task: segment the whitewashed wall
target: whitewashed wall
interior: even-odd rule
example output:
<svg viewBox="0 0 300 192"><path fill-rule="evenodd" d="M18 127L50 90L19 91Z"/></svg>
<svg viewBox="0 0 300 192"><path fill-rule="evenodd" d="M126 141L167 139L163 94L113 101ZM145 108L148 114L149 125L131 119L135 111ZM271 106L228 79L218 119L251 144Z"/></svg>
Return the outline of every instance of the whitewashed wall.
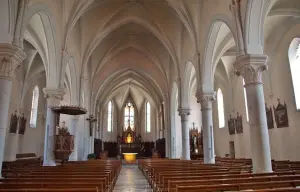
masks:
<svg viewBox="0 0 300 192"><path fill-rule="evenodd" d="M300 112L296 110L295 102L288 56L288 52L289 46L294 37L300 36L299 32L300 26L294 26L278 43L278 47L274 49L274 53L269 51L273 49L272 45L267 44L265 49L267 54L271 56L268 64L269 68L268 72L265 72L263 76L265 100L268 107L273 106L277 107L277 99L279 99L287 104L289 123L289 128L276 128L269 130L271 153L272 158L278 160L300 160L300 150L299 152L300 145L299 140L300 134L300 130L299 126L300 122ZM226 94L225 103L225 109L227 116L235 108L235 113L240 112L243 116L243 120L244 134L230 136L228 132L227 125L228 116L226 118L226 128L218 129L217 105L214 103L214 116L215 138L216 155L223 156L227 153L229 153L229 141L234 141L236 157L251 157L251 144L249 132L249 125L246 121L244 100L242 78L231 77L231 81L233 89L233 100L230 94L230 89L225 90L224 97ZM216 91L218 84L222 84L222 82L215 82Z"/></svg>
<svg viewBox="0 0 300 192"><path fill-rule="evenodd" d="M199 131L200 129L201 131L202 121L201 107L200 103L197 103L197 97L196 99L195 94L191 94L190 97L190 105L191 113L189 117L189 128L191 128L193 127L192 123L194 122L195 123L195 127L197 127Z"/></svg>
<svg viewBox="0 0 300 192"><path fill-rule="evenodd" d="M38 156L42 156L43 154L44 146L45 124L45 103L46 101L44 97L43 90L46 84L44 78L44 76L37 81L33 81L33 82L37 82L39 84L32 84L32 85L27 91L26 95L24 99L24 115L25 113L27 119L26 126L25 134L19 136L19 153L34 153ZM38 85L39 89L38 111L37 124L36 128L31 128L29 124L30 124L31 101L32 99L32 91L35 85Z"/></svg>

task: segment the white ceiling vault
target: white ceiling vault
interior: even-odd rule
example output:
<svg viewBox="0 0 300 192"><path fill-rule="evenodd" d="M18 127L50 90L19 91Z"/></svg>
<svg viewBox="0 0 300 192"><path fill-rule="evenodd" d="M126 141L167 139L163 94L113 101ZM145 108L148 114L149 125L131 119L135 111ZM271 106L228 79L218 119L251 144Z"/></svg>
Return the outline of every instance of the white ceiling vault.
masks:
<svg viewBox="0 0 300 192"><path fill-rule="evenodd" d="M144 101L149 101L154 108L159 108L164 99L164 95L168 93L171 73L178 73L180 61L177 52L181 50L176 45L180 44L180 38L191 38L192 29L183 15L178 15L174 4L168 1L160 0L114 0L91 3L89 10L84 12L78 22L84 30L82 32L84 37L83 52L84 55L82 63L82 69L88 69L91 76L91 88L94 92L99 105L108 103L110 100L114 100L119 108L123 106L129 93L130 93L138 108L141 108Z"/></svg>
<svg viewBox="0 0 300 192"><path fill-rule="evenodd" d="M189 96L199 89L210 91L214 89L214 78L217 77L225 81L229 81L229 77L233 74L233 63L238 53L266 53L275 51L280 36L294 25L299 22L299 0L66 0L29 0L22 25L15 28L20 28L21 39L25 40L24 49L28 56L23 67L24 73L23 77L25 82L35 73L46 73L46 87L63 87L65 83L69 90L71 103L92 106L91 111L97 107L106 105L110 100L114 100L119 108L125 103L127 94L131 94L139 109L146 100L159 110L162 103L170 99L174 82L178 85L178 106L189 105ZM231 7L240 1L240 9L241 20L236 20ZM264 44L272 45L268 50Z"/></svg>

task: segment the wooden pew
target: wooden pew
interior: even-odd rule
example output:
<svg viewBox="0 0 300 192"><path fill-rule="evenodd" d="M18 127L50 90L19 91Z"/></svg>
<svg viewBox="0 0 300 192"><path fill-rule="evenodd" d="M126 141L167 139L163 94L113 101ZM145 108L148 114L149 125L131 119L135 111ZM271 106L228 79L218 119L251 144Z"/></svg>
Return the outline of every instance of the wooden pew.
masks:
<svg viewBox="0 0 300 192"><path fill-rule="evenodd" d="M300 180L300 175L288 175L286 176L275 176L277 177L271 176L252 177L238 178L232 178L212 179L192 180L170 180L168 183L168 189L162 191L175 191L177 186L184 186L203 185L213 185L228 184L232 184L251 183L262 182L267 183L271 181L294 181Z"/></svg>
<svg viewBox="0 0 300 192"><path fill-rule="evenodd" d="M277 188L285 187L285 189L289 189L299 185L300 178L300 162L280 161L282 162L273 161L273 165L275 172L272 173L256 174L249 173L252 171L252 164L251 159L240 159L218 158L215 165L204 165L202 160L194 161L170 160L163 159L155 160L157 159L139 161L138 165L141 170L154 190L155 191L176 191L176 189L186 191L202 191L201 185L204 191L222 190L226 186L226 190L235 190L250 189ZM250 183L255 186L251 188L248 184ZM211 186L205 186L210 182Z"/></svg>
<svg viewBox="0 0 300 192"><path fill-rule="evenodd" d="M73 162L67 163L62 166L50 167L46 167L36 166L23 168L9 169L4 169L3 171L5 178L0 180L0 191L72 191L72 189L81 189L75 191L87 191L85 192L96 191L101 192L112 191L115 184L117 178L121 169L121 161L107 160L97 160L92 162L88 161L82 162Z"/></svg>
<svg viewBox="0 0 300 192"><path fill-rule="evenodd" d="M89 187L91 188L76 188L60 189L43 188L42 189L32 188L16 189L0 189L0 192L98 192L98 190L97 188L93 188Z"/></svg>
<svg viewBox="0 0 300 192"><path fill-rule="evenodd" d="M201 191L205 192L220 191L229 191L227 190L236 191L254 189L282 188L290 187L290 188L298 186L300 186L300 180L288 180L286 181L281 181L261 182L254 182L234 184L230 184L210 185L205 185L181 186L177 186L176 188L176 192L197 192Z"/></svg>

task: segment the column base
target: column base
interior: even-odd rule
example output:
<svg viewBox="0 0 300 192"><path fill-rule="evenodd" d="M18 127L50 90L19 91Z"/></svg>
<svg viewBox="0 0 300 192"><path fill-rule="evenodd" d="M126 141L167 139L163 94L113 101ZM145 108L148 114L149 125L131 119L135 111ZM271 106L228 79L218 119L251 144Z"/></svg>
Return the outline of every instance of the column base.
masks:
<svg viewBox="0 0 300 192"><path fill-rule="evenodd" d="M181 157L180 160L192 160L189 158L185 158Z"/></svg>
<svg viewBox="0 0 300 192"><path fill-rule="evenodd" d="M67 161L78 161L78 159L76 158L72 158Z"/></svg>
<svg viewBox="0 0 300 192"><path fill-rule="evenodd" d="M204 164L215 164L215 162L204 162Z"/></svg>
<svg viewBox="0 0 300 192"><path fill-rule="evenodd" d="M275 171L272 170L268 171L268 170L259 171L261 170L253 170L252 172L256 174L257 173L273 173Z"/></svg>
<svg viewBox="0 0 300 192"><path fill-rule="evenodd" d="M51 161L47 161L43 163L43 166L56 166L56 164L52 159Z"/></svg>

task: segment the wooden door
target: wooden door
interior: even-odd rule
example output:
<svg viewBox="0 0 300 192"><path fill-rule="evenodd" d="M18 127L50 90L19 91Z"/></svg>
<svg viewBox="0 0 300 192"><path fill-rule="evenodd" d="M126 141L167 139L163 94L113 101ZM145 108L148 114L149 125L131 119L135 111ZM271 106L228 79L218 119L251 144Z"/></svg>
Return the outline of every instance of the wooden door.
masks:
<svg viewBox="0 0 300 192"><path fill-rule="evenodd" d="M235 158L235 150L234 141L229 141L230 153L230 158Z"/></svg>

